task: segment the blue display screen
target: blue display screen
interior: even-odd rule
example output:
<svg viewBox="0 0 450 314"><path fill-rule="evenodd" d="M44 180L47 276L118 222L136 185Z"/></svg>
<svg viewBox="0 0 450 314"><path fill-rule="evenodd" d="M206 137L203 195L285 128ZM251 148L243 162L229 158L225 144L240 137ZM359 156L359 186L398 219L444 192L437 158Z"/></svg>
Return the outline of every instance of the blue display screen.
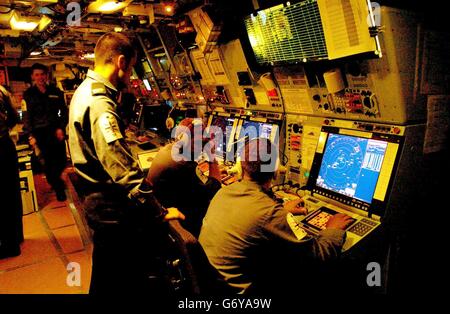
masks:
<svg viewBox="0 0 450 314"><path fill-rule="evenodd" d="M317 180L316 185L322 188L333 191L346 196L355 198L371 204L388 143L383 141L337 134L329 134L324 153Z"/></svg>
<svg viewBox="0 0 450 314"><path fill-rule="evenodd" d="M227 142L229 138L235 118L226 117L218 116L214 116L212 122L211 121L211 126L219 127L222 131L223 138L222 141L222 145L218 145L216 148L216 154L221 155L226 152Z"/></svg>
<svg viewBox="0 0 450 314"><path fill-rule="evenodd" d="M242 125L240 133L239 138L243 138L244 136L248 136L249 140L260 137L263 138L270 139L272 131L273 125L273 124L259 122L249 121L244 121Z"/></svg>

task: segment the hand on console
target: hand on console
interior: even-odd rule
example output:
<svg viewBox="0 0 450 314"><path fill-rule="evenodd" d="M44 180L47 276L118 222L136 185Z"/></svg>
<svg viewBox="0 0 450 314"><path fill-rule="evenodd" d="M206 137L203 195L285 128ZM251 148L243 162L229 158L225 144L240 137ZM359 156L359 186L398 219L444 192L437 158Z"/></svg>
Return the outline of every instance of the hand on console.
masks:
<svg viewBox="0 0 450 314"><path fill-rule="evenodd" d="M283 205L286 210L295 215L305 215L309 212L308 211L306 207L304 207L304 203L303 199L299 198L299 199L292 200L284 202L284 205Z"/></svg>
<svg viewBox="0 0 450 314"><path fill-rule="evenodd" d="M353 221L354 223L354 219L347 215L342 213L338 213L336 214L330 218L326 224L326 228L329 229L336 229L345 230Z"/></svg>

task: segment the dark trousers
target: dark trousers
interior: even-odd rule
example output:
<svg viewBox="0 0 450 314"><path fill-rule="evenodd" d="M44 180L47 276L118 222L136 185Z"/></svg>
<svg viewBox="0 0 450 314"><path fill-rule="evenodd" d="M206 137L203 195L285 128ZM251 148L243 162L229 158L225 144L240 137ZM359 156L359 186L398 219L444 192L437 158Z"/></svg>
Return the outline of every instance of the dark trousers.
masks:
<svg viewBox="0 0 450 314"><path fill-rule="evenodd" d="M67 160L66 153L65 141L58 141L55 134L56 130L52 128L40 128L42 129L33 130L33 135L36 139L37 144L41 152L44 163L44 171L48 182L55 192L62 192L65 187L64 181L61 179L61 175L65 168Z"/></svg>
<svg viewBox="0 0 450 314"><path fill-rule="evenodd" d="M9 136L5 136L0 139L0 175L1 173L0 186L0 255L13 251L21 250L19 244L23 241L22 204L20 190L19 172L17 154L14 144Z"/></svg>
<svg viewBox="0 0 450 314"><path fill-rule="evenodd" d="M89 224L94 231L93 240L92 273L91 277L90 294L103 296L123 294L144 295L148 298L155 296L168 296L169 294L164 272L165 267L164 249L167 239L167 225L150 221L139 214L139 209L135 208L126 201L120 200L117 196L106 193L95 193L87 196L84 202L84 206Z"/></svg>

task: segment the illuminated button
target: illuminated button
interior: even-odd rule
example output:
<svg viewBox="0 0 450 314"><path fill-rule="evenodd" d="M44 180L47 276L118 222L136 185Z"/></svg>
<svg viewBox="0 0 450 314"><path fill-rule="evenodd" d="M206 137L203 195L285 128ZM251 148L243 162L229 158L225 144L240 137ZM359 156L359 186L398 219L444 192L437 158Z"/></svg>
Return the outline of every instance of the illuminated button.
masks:
<svg viewBox="0 0 450 314"><path fill-rule="evenodd" d="M348 231L358 235L361 236L363 236L373 229L373 227L368 225L366 225L360 222L358 222L358 223L352 226Z"/></svg>
<svg viewBox="0 0 450 314"><path fill-rule="evenodd" d="M360 221L371 226L376 226L377 224L377 223L365 218L364 218Z"/></svg>
<svg viewBox="0 0 450 314"><path fill-rule="evenodd" d="M394 127L393 130L394 135L395 134L399 134L401 131L399 127Z"/></svg>

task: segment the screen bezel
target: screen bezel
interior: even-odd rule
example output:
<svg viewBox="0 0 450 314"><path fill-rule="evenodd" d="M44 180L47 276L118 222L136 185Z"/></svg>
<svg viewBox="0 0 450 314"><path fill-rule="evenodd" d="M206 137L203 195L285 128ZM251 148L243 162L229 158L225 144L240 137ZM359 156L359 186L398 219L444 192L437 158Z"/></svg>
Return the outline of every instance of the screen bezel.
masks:
<svg viewBox="0 0 450 314"><path fill-rule="evenodd" d="M366 202L356 198L344 195L334 191L321 187L316 184L320 171L324 154L328 143L329 134L333 134L357 137L359 136L342 133L341 130L345 130L347 129L337 127L323 126L320 134L326 133L326 139L321 153L316 150L313 161L308 180L307 187L314 194L319 195L331 201L340 203L346 206L354 208L381 216L386 209L399 161L403 145L404 138L402 136L373 132L357 131L363 133L367 136L360 138L363 138L384 141L385 142L398 144L398 148L386 192L386 196L383 201L378 200L372 197L372 202ZM375 188L376 189L378 183L378 179Z"/></svg>
<svg viewBox="0 0 450 314"><path fill-rule="evenodd" d="M240 119L236 132L236 138L238 141L241 140L241 134L243 131L243 125L247 122L265 124L270 124L272 129L271 134L269 140L274 144L278 144L279 138L280 127L281 121L273 119L255 119L251 117L248 117Z"/></svg>

